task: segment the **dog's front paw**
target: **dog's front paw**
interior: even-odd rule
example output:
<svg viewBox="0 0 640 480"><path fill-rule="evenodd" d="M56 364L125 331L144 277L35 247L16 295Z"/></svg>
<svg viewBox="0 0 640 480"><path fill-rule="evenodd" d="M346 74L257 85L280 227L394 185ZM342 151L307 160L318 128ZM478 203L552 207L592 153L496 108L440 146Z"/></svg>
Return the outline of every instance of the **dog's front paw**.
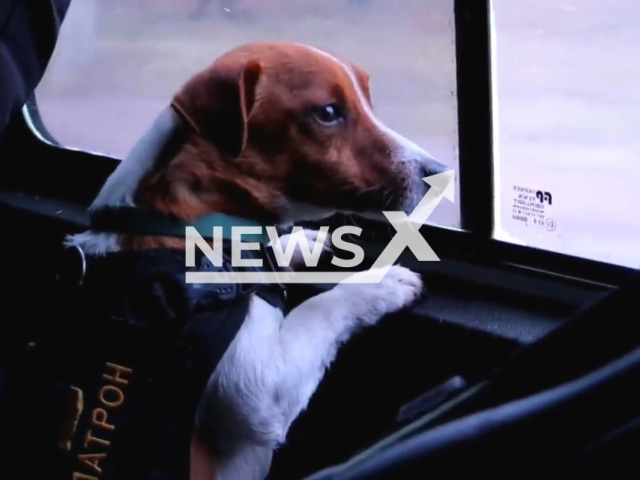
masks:
<svg viewBox="0 0 640 480"><path fill-rule="evenodd" d="M385 290L384 296L389 298L387 299L388 310L384 313L392 313L413 304L424 292L424 286L423 281L420 275L402 266L392 266L380 282L380 287Z"/></svg>
<svg viewBox="0 0 640 480"><path fill-rule="evenodd" d="M329 234L318 231L319 230L301 229L293 233L284 235L279 238L282 251L286 255L289 246L293 241L294 249L289 266L294 269L306 266L315 266L316 261L320 259L322 256L332 252ZM301 245L303 244L307 246L307 253L303 253ZM317 242L322 242L321 246L316 247ZM321 248L318 255L316 248ZM305 261L305 255L310 259Z"/></svg>
<svg viewBox="0 0 640 480"><path fill-rule="evenodd" d="M377 278L384 272L380 268L357 273L347 283L341 284L348 296L359 299L355 313L362 323L371 325L387 314L391 314L411 305L425 293L423 281L420 275L402 266L392 266L378 282Z"/></svg>

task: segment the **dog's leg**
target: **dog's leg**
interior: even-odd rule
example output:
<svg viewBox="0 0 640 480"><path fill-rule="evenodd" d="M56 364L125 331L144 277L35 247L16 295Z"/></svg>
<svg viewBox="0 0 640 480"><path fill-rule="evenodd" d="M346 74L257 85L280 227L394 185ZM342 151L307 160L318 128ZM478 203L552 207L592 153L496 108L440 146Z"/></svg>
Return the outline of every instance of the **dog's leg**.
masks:
<svg viewBox="0 0 640 480"><path fill-rule="evenodd" d="M279 237L279 241L283 253L287 251L291 242L295 242L295 245L289 266L295 270L305 265L305 255L302 251L301 246L302 243L306 243L308 248L308 252L312 254L315 250L320 233L319 230L303 229L295 234L286 234ZM327 235L324 240L320 254L320 256L332 251L329 234Z"/></svg>
<svg viewBox="0 0 640 480"><path fill-rule="evenodd" d="M199 421L201 428L212 429L221 465L220 480L260 480L265 477L258 472L268 471L271 451L285 440L288 429L297 416L304 410L322 378L326 368L331 364L341 343L346 342L358 328L374 324L382 317L409 305L421 295L423 287L420 277L406 268L394 266L386 274L380 283L343 283L302 303L283 319L282 314L258 297L253 297L250 313L210 381ZM261 454L247 457L253 451ZM256 474L247 476L248 471L252 471Z"/></svg>
<svg viewBox="0 0 640 480"><path fill-rule="evenodd" d="M283 415L280 441L284 441L286 433L294 420L306 407L309 400L323 376L326 369L333 361L340 345L348 340L359 328L373 325L386 315L397 311L413 303L423 293L423 284L419 275L403 267L394 266L386 274L380 283L342 283L330 290L307 300L293 310L285 319L279 334L279 354L281 377L277 388L278 393L277 397L282 399Z"/></svg>

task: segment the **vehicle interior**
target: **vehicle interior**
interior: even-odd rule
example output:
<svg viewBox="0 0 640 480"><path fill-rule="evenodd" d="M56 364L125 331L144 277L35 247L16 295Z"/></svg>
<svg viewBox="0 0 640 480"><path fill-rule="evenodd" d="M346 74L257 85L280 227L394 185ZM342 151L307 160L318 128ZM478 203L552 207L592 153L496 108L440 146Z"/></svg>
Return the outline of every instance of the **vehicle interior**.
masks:
<svg viewBox="0 0 640 480"><path fill-rule="evenodd" d="M498 234L500 211L496 198L510 195L498 178L495 72L492 65L492 9L490 1L458 0L449 2L454 39L457 157L456 172L456 202L460 222L455 228L427 222L420 231L441 260L436 262L419 262L408 248L397 261L422 274L429 294L417 306L384 319L381 324L354 337L341 350L303 414L294 423L285 445L276 452L268 479L277 480L448 478L467 472L507 475L605 473L616 478L637 467L634 451L640 441L640 401L637 385L640 374L640 331L637 299L640 294L638 235L624 246L614 233L600 237L602 250L625 251L628 261L595 258L512 241ZM53 134L64 126L47 120L36 93L51 66L66 16L80 0L0 0L0 214L4 227L0 256L5 283L2 289L3 329L0 339L0 419L4 423L0 461L5 472L21 471L21 478L35 478L46 469L47 459L31 457L29 442L38 441L32 429L13 430L30 419L15 414L16 386L29 381L22 372L21 359L44 325L52 329L63 312L52 311L55 271L64 236L88 229L88 207L122 157L68 145ZM332 228L355 223L363 232L351 241L362 246L370 266L394 236L393 229L378 222L340 215L330 218ZM616 217L616 201L631 209L629 232L638 232L637 194L637 191L611 193L606 215ZM554 208L561 208L564 198L597 193L577 181L563 190L553 189ZM330 287L326 285L302 285L293 287L290 299L297 303ZM606 182L615 176L639 178L629 166L628 172L603 174ZM346 2L338 8L370 8L367 2ZM576 243L588 243L589 232L576 236ZM628 63L637 63L638 56L628 55ZM317 269L337 268L322 262ZM4 473L1 478L16 478L14 474Z"/></svg>

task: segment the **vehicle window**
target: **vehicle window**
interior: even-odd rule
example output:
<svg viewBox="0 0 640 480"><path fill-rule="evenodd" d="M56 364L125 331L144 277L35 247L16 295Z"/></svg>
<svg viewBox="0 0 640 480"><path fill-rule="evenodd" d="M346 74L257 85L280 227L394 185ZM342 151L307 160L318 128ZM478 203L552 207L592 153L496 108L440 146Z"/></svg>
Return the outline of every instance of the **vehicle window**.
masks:
<svg viewBox="0 0 640 480"><path fill-rule="evenodd" d="M410 138L457 171L457 124L456 77L453 0L404 0L397 2L378 0L79 0L72 3L50 66L36 94L40 114L46 128L58 142L68 146L123 157L187 78L213 61L215 57L240 44L266 39L302 42L342 55L358 63L369 72L375 109L379 117L390 126ZM455 227L460 223L458 205L444 200L429 218L429 222Z"/></svg>
<svg viewBox="0 0 640 480"><path fill-rule="evenodd" d="M497 216L501 224L500 237L535 247L635 268L640 267L640 134L640 2L633 0L493 0L495 47L495 91L496 163L499 169Z"/></svg>

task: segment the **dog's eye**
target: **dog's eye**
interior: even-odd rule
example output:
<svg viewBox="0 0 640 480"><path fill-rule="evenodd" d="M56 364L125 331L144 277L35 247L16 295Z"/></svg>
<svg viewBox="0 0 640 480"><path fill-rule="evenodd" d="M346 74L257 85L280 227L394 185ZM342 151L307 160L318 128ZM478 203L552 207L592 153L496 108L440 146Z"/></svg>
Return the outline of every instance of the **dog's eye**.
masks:
<svg viewBox="0 0 640 480"><path fill-rule="evenodd" d="M325 105L316 107L313 108L312 113L315 119L320 123L327 126L332 126L345 118L339 105L335 103Z"/></svg>

